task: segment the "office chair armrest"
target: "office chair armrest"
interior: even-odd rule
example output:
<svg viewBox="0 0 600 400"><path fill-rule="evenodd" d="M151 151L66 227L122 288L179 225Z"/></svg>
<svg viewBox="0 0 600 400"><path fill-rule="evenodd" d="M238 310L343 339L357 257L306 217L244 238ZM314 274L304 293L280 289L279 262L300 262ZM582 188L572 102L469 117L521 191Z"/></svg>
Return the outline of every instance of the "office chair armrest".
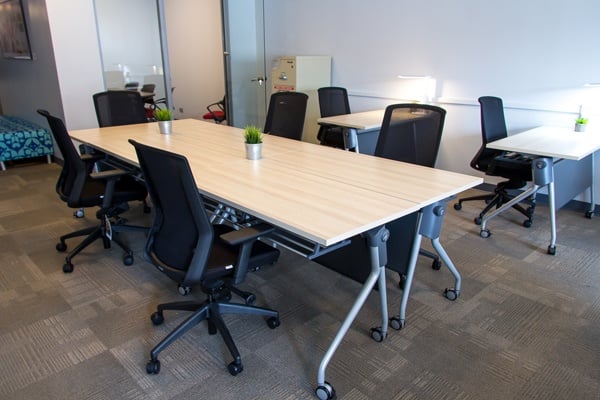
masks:
<svg viewBox="0 0 600 400"><path fill-rule="evenodd" d="M263 223L250 227L246 227L239 230L236 230L220 235L220 239L233 246L240 245L245 243L256 239L261 236L268 234L274 231L276 229L271 225L264 223Z"/></svg>
<svg viewBox="0 0 600 400"><path fill-rule="evenodd" d="M220 238L230 245L240 245L241 247L238 255L238 259L233 279L233 284L236 285L244 281L248 268L248 264L252 250L252 246L259 237L273 232L275 228L265 223L262 223L255 226L243 228L239 230L229 232L220 236Z"/></svg>
<svg viewBox="0 0 600 400"><path fill-rule="evenodd" d="M105 154L85 153L80 155L81 160L86 163L93 163L97 161L101 160L105 158Z"/></svg>

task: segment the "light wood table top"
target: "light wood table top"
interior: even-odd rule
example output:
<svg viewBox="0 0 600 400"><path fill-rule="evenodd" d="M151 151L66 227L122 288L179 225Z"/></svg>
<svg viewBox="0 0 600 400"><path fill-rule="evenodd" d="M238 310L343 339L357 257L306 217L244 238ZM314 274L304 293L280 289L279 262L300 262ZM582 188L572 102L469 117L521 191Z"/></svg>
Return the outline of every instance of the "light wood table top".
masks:
<svg viewBox="0 0 600 400"><path fill-rule="evenodd" d="M381 109L382 110L377 110L362 112L341 115L328 117L323 117L318 119L317 122L320 123L348 128L352 128L360 130L380 129L385 110Z"/></svg>
<svg viewBox="0 0 600 400"><path fill-rule="evenodd" d="M487 144L489 148L507 151L557 158L573 160L580 160L592 153L600 149L600 132L594 131L576 132L571 128L565 128L545 126L541 126L521 133L512 135L507 137Z"/></svg>
<svg viewBox="0 0 600 400"><path fill-rule="evenodd" d="M423 207L482 183L481 178L418 166L269 135L265 135L263 142L263 159L254 161L246 160L242 129L196 120L174 120L172 134L161 136L155 123L71 131L72 137L134 165L139 164L134 150L128 139L184 155L188 159L200 192L323 246L329 246L363 232L417 211Z"/></svg>

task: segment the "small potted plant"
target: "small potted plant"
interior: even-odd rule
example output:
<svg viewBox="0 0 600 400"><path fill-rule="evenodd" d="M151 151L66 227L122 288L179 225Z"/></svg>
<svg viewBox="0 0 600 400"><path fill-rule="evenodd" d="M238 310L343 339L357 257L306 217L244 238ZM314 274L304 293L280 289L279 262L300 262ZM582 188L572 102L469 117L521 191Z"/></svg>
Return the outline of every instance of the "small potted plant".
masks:
<svg viewBox="0 0 600 400"><path fill-rule="evenodd" d="M255 126L246 126L244 133L246 152L247 159L252 160L257 160L261 158L262 148L262 142L263 134L260 129Z"/></svg>
<svg viewBox="0 0 600 400"><path fill-rule="evenodd" d="M575 131L578 132L584 132L588 121L588 119L580 116L580 117L577 118L575 122Z"/></svg>
<svg viewBox="0 0 600 400"><path fill-rule="evenodd" d="M159 126L159 130L161 134L171 134L172 118L172 114L171 110L167 109L156 109L154 112L154 116L157 121Z"/></svg>

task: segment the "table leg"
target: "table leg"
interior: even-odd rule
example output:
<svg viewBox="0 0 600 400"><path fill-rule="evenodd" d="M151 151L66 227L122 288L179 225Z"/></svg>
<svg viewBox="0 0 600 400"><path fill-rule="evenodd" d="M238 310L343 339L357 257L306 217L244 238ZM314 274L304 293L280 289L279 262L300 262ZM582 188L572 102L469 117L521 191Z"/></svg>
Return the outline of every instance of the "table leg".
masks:
<svg viewBox="0 0 600 400"><path fill-rule="evenodd" d="M359 149L357 131L355 128L343 128L343 133L344 147L345 151L353 148L356 153L359 153Z"/></svg>
<svg viewBox="0 0 600 400"><path fill-rule="evenodd" d="M0 161L0 169L3 171L7 170L6 169L5 165L3 161Z"/></svg>
<svg viewBox="0 0 600 400"><path fill-rule="evenodd" d="M368 296L371 292L376 282L379 281L380 292L382 292L381 300L386 301L385 290L380 289L385 287L385 266L387 262L387 250L386 243L389 236L389 231L383 226L377 228L365 233L370 252L371 260L371 271L364 284L358 296L347 315L325 354L321 362L318 370L317 381L318 385L315 391L316 396L321 400L329 400L335 398L335 390L331 384L325 381L325 373L327 366L361 308L364 304ZM387 332L387 301L381 304L382 310L385 320L382 324Z"/></svg>
<svg viewBox="0 0 600 400"><path fill-rule="evenodd" d="M554 183L553 181L548 184L549 213L551 233L550 245L548 247L547 252L551 255L555 255L556 251L556 219L555 194Z"/></svg>
<svg viewBox="0 0 600 400"><path fill-rule="evenodd" d="M589 210L585 214L587 218L591 218L594 214L595 210L595 183L594 185L595 179L595 171L594 160L595 154L592 154L591 161L592 168L591 179L591 184L589 189L590 191L590 206Z"/></svg>

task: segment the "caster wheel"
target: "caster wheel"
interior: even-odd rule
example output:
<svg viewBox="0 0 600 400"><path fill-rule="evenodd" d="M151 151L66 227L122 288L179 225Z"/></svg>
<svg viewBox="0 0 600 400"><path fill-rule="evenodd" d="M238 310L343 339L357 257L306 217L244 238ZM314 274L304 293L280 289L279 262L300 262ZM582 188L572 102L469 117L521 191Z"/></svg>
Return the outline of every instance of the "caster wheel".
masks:
<svg viewBox="0 0 600 400"><path fill-rule="evenodd" d="M85 215L84 209L80 208L81 209L76 210L73 214L76 218L83 218Z"/></svg>
<svg viewBox="0 0 600 400"><path fill-rule="evenodd" d="M271 317L267 319L267 325L270 327L268 328L274 329L280 326L280 322L279 318L273 317Z"/></svg>
<svg viewBox="0 0 600 400"><path fill-rule="evenodd" d="M523 226L527 228L530 228L532 225L532 221L530 220L527 220L523 221Z"/></svg>
<svg viewBox="0 0 600 400"><path fill-rule="evenodd" d="M131 255L127 255L123 257L123 264L126 266L131 266L133 264L134 260L133 256Z"/></svg>
<svg viewBox="0 0 600 400"><path fill-rule="evenodd" d="M186 286L178 285L178 291L180 295L184 296L188 295L191 291L191 288Z"/></svg>
<svg viewBox="0 0 600 400"><path fill-rule="evenodd" d="M58 242L56 246L56 250L60 252L65 252L67 248L66 244L63 242Z"/></svg>
<svg viewBox="0 0 600 400"><path fill-rule="evenodd" d="M164 316L161 314L163 313L155 312L151 315L151 320L154 325L161 325L164 321Z"/></svg>
<svg viewBox="0 0 600 400"><path fill-rule="evenodd" d="M68 262L63 265L63 272L66 273L72 273L74 268L72 263Z"/></svg>
<svg viewBox="0 0 600 400"><path fill-rule="evenodd" d="M462 208L462 204L460 203L455 203L454 205L454 209L457 210L461 210Z"/></svg>
<svg viewBox="0 0 600 400"><path fill-rule="evenodd" d="M251 305L255 304L256 300L256 296L253 294L249 294L245 299L245 304L247 305Z"/></svg>
<svg viewBox="0 0 600 400"><path fill-rule="evenodd" d="M442 265L441 261L438 259L434 259L431 266L433 270L440 270Z"/></svg>
<svg viewBox="0 0 600 400"><path fill-rule="evenodd" d="M481 230L480 233L480 237L485 238L487 238L491 236L491 232L489 230L485 229L486 230Z"/></svg>
<svg viewBox="0 0 600 400"><path fill-rule="evenodd" d="M394 317L390 318L389 322L390 326L391 327L396 330L401 330L405 325L405 321L404 319L400 319L398 315L397 317Z"/></svg>
<svg viewBox="0 0 600 400"><path fill-rule="evenodd" d="M480 217L475 217L474 219L474 223L477 225L481 225L482 221L482 218Z"/></svg>
<svg viewBox="0 0 600 400"><path fill-rule="evenodd" d="M593 219L591 218L594 216L594 212L592 211L588 211L585 213L585 217L589 219Z"/></svg>
<svg viewBox="0 0 600 400"><path fill-rule="evenodd" d="M403 274L399 273L399 277L400 279L398 285L401 290L405 290L404 289L406 285L407 278L406 274Z"/></svg>
<svg viewBox="0 0 600 400"><path fill-rule="evenodd" d="M444 295L447 299L451 301L455 301L458 298L459 294L455 289L451 288L446 288L444 291Z"/></svg>
<svg viewBox="0 0 600 400"><path fill-rule="evenodd" d="M240 363L236 363L235 361L228 364L228 369L229 373L233 376L235 376L241 372L243 371L243 365Z"/></svg>
<svg viewBox="0 0 600 400"><path fill-rule="evenodd" d="M158 374L160 371L160 361L158 360L150 360L146 365L146 372L149 374Z"/></svg>
<svg viewBox="0 0 600 400"><path fill-rule="evenodd" d="M381 327L377 327L375 328L371 328L371 338L377 342L381 342L385 339L386 335L382 332Z"/></svg>
<svg viewBox="0 0 600 400"><path fill-rule="evenodd" d="M547 253L550 255L555 255L556 253L556 247L554 246L548 246Z"/></svg>
<svg viewBox="0 0 600 400"><path fill-rule="evenodd" d="M334 399L336 395L335 390L332 385L325 381L323 385L319 385L315 390L315 393L319 400L329 400Z"/></svg>

